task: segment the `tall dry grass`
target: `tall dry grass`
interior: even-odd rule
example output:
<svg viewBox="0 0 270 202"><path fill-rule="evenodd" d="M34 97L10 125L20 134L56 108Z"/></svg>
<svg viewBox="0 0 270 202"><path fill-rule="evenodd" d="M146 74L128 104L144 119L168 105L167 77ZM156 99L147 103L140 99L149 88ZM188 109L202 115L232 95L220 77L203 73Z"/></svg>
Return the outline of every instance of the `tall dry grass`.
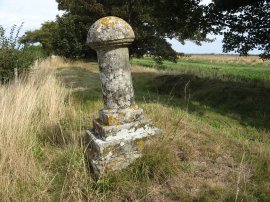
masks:
<svg viewBox="0 0 270 202"><path fill-rule="evenodd" d="M62 88L60 83L55 78L53 69L58 65L59 61L56 59L36 63L28 76L23 76L16 82L0 86L0 198L4 201L12 200L12 196L16 196L25 189L27 189L27 185L32 184L38 184L40 178L46 178L42 169L37 163L34 157L34 150L37 144L36 137L37 132L47 125L57 125L59 121L64 115L64 104L66 95L66 91Z"/></svg>

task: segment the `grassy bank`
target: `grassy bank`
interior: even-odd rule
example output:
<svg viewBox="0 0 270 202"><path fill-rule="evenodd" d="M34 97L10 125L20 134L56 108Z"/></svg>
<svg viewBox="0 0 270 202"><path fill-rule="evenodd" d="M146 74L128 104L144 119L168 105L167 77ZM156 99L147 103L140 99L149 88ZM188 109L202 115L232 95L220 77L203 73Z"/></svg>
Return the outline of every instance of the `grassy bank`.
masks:
<svg viewBox="0 0 270 202"><path fill-rule="evenodd" d="M1 183L0 195L2 201L166 201L269 201L270 177L270 145L269 112L269 89L264 85L259 87L243 80L239 82L222 80L217 77L200 77L194 73L174 72L136 66L132 67L137 104L144 109L145 115L153 121L155 125L163 130L163 135L156 141L145 148L143 157L126 169L109 175L98 182L92 180L84 154L85 150L85 129L92 127L92 120L97 117L97 111L103 107L97 64L76 62L68 63L56 58L44 62L38 65L29 78L9 85L0 87L1 119L0 123L1 145L0 177Z"/></svg>

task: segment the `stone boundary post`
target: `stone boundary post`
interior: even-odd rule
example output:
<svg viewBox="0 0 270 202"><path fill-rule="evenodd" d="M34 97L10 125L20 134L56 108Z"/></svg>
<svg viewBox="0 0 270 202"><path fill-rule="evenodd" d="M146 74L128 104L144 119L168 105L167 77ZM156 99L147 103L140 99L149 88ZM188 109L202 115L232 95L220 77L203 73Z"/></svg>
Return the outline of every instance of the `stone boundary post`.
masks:
<svg viewBox="0 0 270 202"><path fill-rule="evenodd" d="M93 121L93 129L87 131L90 139L88 154L91 164L96 175L99 176L109 171L124 168L140 156L145 140L159 132L159 130L151 125L149 121L145 120L143 116L143 110L138 107L135 103L134 93L130 68L128 45L134 41L135 35L130 25L123 20L117 17L110 16L110 17L101 18L92 25L88 33L87 42L90 46L97 51L102 91L104 103L104 108L99 111L99 118Z"/></svg>

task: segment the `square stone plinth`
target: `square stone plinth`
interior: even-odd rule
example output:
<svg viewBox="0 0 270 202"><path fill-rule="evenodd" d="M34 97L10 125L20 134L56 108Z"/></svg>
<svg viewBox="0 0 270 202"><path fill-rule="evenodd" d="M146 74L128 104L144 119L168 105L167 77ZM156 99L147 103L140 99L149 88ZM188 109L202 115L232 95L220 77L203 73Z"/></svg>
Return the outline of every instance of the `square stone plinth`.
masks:
<svg viewBox="0 0 270 202"><path fill-rule="evenodd" d="M99 135L92 130L87 131L90 141L88 146L87 153L89 159L93 170L97 178L108 172L125 168L129 165L135 160L140 157L145 144L147 140L151 139L158 134L160 134L160 130L151 126L151 124L146 124L142 127L134 127L118 131L112 136L106 137L106 139L102 139Z"/></svg>
<svg viewBox="0 0 270 202"><path fill-rule="evenodd" d="M140 120L128 123L121 124L113 126L106 125L99 119L97 119L93 121L93 127L94 131L101 139L105 139L111 136L115 136L117 135L119 131L126 130L143 128L145 126L149 124L149 121L144 120Z"/></svg>

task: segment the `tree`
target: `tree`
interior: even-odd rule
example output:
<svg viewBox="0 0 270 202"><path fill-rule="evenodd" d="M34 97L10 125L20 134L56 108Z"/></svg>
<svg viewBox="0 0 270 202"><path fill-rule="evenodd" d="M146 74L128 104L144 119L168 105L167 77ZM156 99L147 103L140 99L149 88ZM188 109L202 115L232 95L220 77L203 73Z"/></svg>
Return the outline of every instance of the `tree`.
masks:
<svg viewBox="0 0 270 202"><path fill-rule="evenodd" d="M58 54L70 57L86 57L93 54L93 51L85 44L88 30L93 23L100 18L106 16L117 16L124 19L133 27L136 37L135 41L130 48L132 55L141 56L145 54L153 55L158 62L162 61L163 59L176 60L177 56L176 52L172 49L170 44L166 40L166 38L175 38L184 43L185 40L191 40L198 44L202 41L207 41L206 36L207 32L204 14L205 6L199 4L201 0L57 0L59 10L65 11L64 15L57 18L56 22L58 26L55 36L52 43L53 48ZM31 34L28 32L26 38Z"/></svg>
<svg viewBox="0 0 270 202"><path fill-rule="evenodd" d="M48 22L43 23L41 29L33 31L27 31L21 39L21 43L26 44L32 44L37 43L39 42L46 51L51 52L53 51L53 45L52 45L54 37L55 37L55 33L58 27L58 25L57 23L52 21L48 21Z"/></svg>
<svg viewBox="0 0 270 202"><path fill-rule="evenodd" d="M96 55L94 51L90 49L85 42L87 33L83 25L80 21L77 20L75 16L69 15L65 15L61 17L57 17L56 23L58 24L58 29L55 31L52 43L54 50L53 52L58 55L61 55L68 58L80 58L95 57L95 54Z"/></svg>
<svg viewBox="0 0 270 202"><path fill-rule="evenodd" d="M21 42L19 35L22 25L18 27L15 25L12 27L9 33L7 33L3 26L0 25L0 83L9 81L9 80L13 78L14 74L15 67L18 71L20 73L24 71L32 65L35 60L45 57L47 55L37 46L33 46L23 45Z"/></svg>
<svg viewBox="0 0 270 202"><path fill-rule="evenodd" d="M270 59L270 11L270 5L269 0L241 0L237 1L233 0L214 0L213 4L209 5L208 16L209 22L214 26L216 26L216 31L224 34L223 47L224 52L236 51L238 53L245 56L249 54L247 53L252 50L257 49L262 51L261 57L264 59Z"/></svg>

